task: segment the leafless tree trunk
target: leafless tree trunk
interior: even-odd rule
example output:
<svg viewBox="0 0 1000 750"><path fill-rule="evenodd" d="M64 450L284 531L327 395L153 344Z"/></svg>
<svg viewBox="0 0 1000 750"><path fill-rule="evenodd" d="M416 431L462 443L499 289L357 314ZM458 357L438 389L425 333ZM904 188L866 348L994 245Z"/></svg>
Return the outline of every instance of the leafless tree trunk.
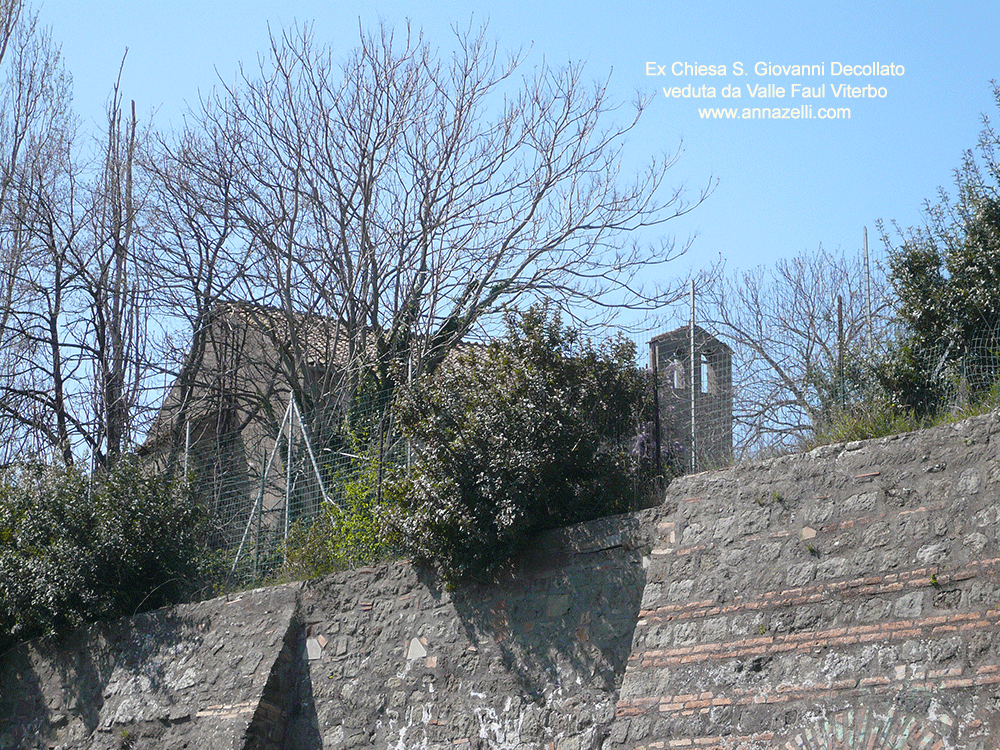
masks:
<svg viewBox="0 0 1000 750"><path fill-rule="evenodd" d="M94 177L90 177L79 159L75 118L71 110L70 78L61 67L58 52L34 15L23 10L6 43L0 115L0 259L3 265L3 308L0 317L1 369L0 376L0 419L5 437L3 461L22 455L55 453L67 464L89 454L99 466L109 466L135 444L136 417L144 405L146 307L149 301L136 258L138 208L134 193L133 172L137 133L135 117L123 124L117 85L109 102L109 129Z"/></svg>
<svg viewBox="0 0 1000 750"><path fill-rule="evenodd" d="M116 81L108 106L108 127L100 171L90 189L88 244L77 255L81 278L82 303L86 308L89 326L85 355L92 362L94 420L93 449L97 464L105 467L115 464L123 453L135 445L140 412L150 405L143 403L145 384L150 375L147 371L147 329L151 307L151 277L142 262L140 209L143 201L136 193L137 122L134 101L129 114L123 113L119 85Z"/></svg>
<svg viewBox="0 0 1000 750"><path fill-rule="evenodd" d="M150 303L165 322L150 364L172 384L156 424L156 433L146 440L155 442L169 472L177 470L188 422L206 418L208 411L227 412L228 429L239 432L265 412L279 389L280 361L261 351L259 340L269 321L238 330L238 321L228 319L239 303L247 302L246 311L251 311L261 292L250 284L247 268L254 258L229 204L235 181L232 157L223 153L202 153L213 144L186 130L171 143L161 138L142 152L142 170L150 177L151 201L155 206L144 263L154 280Z"/></svg>
<svg viewBox="0 0 1000 750"><path fill-rule="evenodd" d="M0 0L0 65L2 65L5 56L10 42L13 37L18 24L23 7L23 0Z"/></svg>
<svg viewBox="0 0 1000 750"><path fill-rule="evenodd" d="M65 291L76 277L65 254L78 229L67 209L74 201L75 174L67 167L73 134L69 87L47 30L38 27L37 16L20 8L20 3L5 3L4 32L3 87L0 91L0 145L3 160L0 181L0 228L5 296L0 331L2 338L3 376L0 411L6 436L5 458L54 447L65 460L72 460L72 433L77 426L72 410L74 365L72 351L68 351L59 333L65 314Z"/></svg>

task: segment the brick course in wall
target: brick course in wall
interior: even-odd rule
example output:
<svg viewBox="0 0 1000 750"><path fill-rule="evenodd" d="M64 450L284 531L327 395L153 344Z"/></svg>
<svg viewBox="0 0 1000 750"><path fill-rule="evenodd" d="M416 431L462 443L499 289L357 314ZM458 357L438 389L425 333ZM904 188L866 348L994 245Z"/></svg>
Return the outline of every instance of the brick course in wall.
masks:
<svg viewBox="0 0 1000 750"><path fill-rule="evenodd" d="M824 447L807 454L680 479L670 487L664 514L659 521L635 637L607 747L612 748L998 747L1000 692L1000 562L998 540L997 416L992 415L932 430L863 443Z"/></svg>

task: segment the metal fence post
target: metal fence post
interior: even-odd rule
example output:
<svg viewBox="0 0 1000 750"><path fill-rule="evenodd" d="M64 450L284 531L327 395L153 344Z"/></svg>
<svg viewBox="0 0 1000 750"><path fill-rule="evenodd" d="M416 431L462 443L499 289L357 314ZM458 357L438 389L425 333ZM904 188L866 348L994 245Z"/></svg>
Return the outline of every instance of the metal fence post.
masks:
<svg viewBox="0 0 1000 750"><path fill-rule="evenodd" d="M693 278L690 282L690 314L689 331L690 367L688 381L688 385L690 392L690 469L691 473L695 473L697 464L696 458L696 384L695 323L695 292L694 281Z"/></svg>

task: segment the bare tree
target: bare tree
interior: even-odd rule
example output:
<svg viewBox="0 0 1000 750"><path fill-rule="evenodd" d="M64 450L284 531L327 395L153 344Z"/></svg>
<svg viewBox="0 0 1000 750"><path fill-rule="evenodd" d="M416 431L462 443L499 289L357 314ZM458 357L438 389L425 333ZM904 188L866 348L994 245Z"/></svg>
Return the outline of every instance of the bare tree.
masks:
<svg viewBox="0 0 1000 750"><path fill-rule="evenodd" d="M23 6L22 0L0 0L0 65L2 65L9 43L14 35L14 31L17 27L20 16Z"/></svg>
<svg viewBox="0 0 1000 750"><path fill-rule="evenodd" d="M75 173L67 168L74 135L68 81L60 65L58 53L47 31L38 25L37 16L17 3L5 3L4 33L3 83L0 92L0 145L3 160L0 181L0 233L4 278L4 304L2 316L3 388L0 397L0 414L7 439L4 448L11 455L53 447L68 461L72 457L73 408L69 405L74 396L71 382L76 371L72 355L63 345L62 338L54 334L64 322L66 287L75 275L67 262L66 249L78 230L66 203L74 200Z"/></svg>
<svg viewBox="0 0 1000 750"><path fill-rule="evenodd" d="M86 319L82 356L88 361L87 370L93 380L93 430L87 441L98 465L111 466L126 452L132 449L148 421L144 416L150 409L148 383L153 374L149 370L149 320L152 309L152 276L142 260L149 255L143 244L148 236L144 207L148 186L136 180L139 131L134 101L126 114L118 77L108 102L106 139L101 143L100 168L88 187L86 211L87 227L74 257L80 274L81 305Z"/></svg>
<svg viewBox="0 0 1000 750"><path fill-rule="evenodd" d="M652 230L700 202L705 192L688 202L664 182L675 156L658 158L631 180L621 174L623 142L648 102L638 102L622 124L603 84L586 82L581 66L527 68L522 54L504 58L479 30L457 32L455 53L443 58L410 29L397 37L386 26L363 36L342 64L303 27L275 36L259 67L209 97L184 131L149 143L116 85L108 102L108 128L89 163L80 160L81 146L70 106L69 81L47 32L18 0L0 0L0 57L5 75L0 118L0 256L3 266L0 335L3 345L0 413L10 452L54 450L68 462L85 453L110 466L143 432L152 378L176 377L181 412L199 390L206 351L217 357L219 303L247 301L264 316L255 323L268 341L251 346L281 368L245 394L244 423L268 405L276 390L289 390L315 418L337 421L347 396L364 387L383 398L403 380L434 369L463 338L490 325L499 312L545 298L583 317L630 307L652 309L676 297L675 286L642 283L684 249L666 241L647 247L631 239L642 229Z"/></svg>
<svg viewBox="0 0 1000 750"><path fill-rule="evenodd" d="M54 453L68 464L87 455L99 466L109 466L136 443L137 415L144 409L145 355L148 294L137 260L138 210L133 181L137 128L134 114L124 123L117 84L109 101L107 137L98 141L94 166L84 163L71 102L70 78L62 68L58 50L33 13L22 9L6 43L0 124L0 258L3 264L3 308L0 317L2 368L0 375L0 418L5 436L3 461L17 455Z"/></svg>
<svg viewBox="0 0 1000 750"><path fill-rule="evenodd" d="M674 156L657 159L631 181L621 175L623 141L648 102L638 102L624 125L611 122L619 112L602 83L587 83L581 66L525 68L523 55L504 58L481 30L456 33L456 51L445 60L409 28L398 36L385 26L363 35L357 48L338 66L329 48L316 42L307 26L275 36L257 71L243 73L203 104L199 131L186 133L164 158L187 167L172 184L178 190L211 190L216 223L231 216L229 241L248 248L240 289L261 304L282 310L288 332L318 318L335 321L327 357L316 357L303 336L291 336L287 344L288 373L297 391L321 405L342 390L355 362L371 365L382 390L400 378L432 369L466 336L502 310L547 297L579 314L628 306L652 308L675 298L677 288L640 283L683 250L666 241L650 248L629 239L637 230L658 226L698 204L704 192L689 203L664 183ZM320 378L304 376L317 358L337 365ZM181 203L207 205L202 197L188 196Z"/></svg>
<svg viewBox="0 0 1000 750"><path fill-rule="evenodd" d="M773 269L759 267L722 278L712 287L710 308L715 312L710 325L734 349L734 447L737 455L757 455L806 443L831 415L833 409L852 397L850 390L866 352L885 330L889 309L886 280L882 269L871 268L872 326L869 330L868 289L863 258L822 249L777 262Z"/></svg>
<svg viewBox="0 0 1000 750"><path fill-rule="evenodd" d="M163 324L151 352L150 366L171 383L153 433L147 436L147 447L164 457L168 472L177 468L189 423L216 419L212 432L239 433L270 406L279 386L280 359L262 353L261 334L268 329L265 320L230 320L233 313L265 314L265 309L237 303L258 301L262 290L252 287L246 270L254 258L229 203L236 179L232 154L203 151L217 145L188 130L169 140L162 136L142 152L142 169L149 179L153 210L143 264L153 279L150 300Z"/></svg>

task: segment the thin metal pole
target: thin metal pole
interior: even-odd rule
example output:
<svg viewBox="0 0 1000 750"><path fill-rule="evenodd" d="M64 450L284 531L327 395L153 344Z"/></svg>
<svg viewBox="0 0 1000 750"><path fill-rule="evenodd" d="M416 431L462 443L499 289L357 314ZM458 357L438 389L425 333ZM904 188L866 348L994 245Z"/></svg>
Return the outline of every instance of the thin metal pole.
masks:
<svg viewBox="0 0 1000 750"><path fill-rule="evenodd" d="M382 506L382 489L384 474L384 461L385 425L385 417L383 416L379 421L379 458L377 480L377 495L376 499L378 508Z"/></svg>
<svg viewBox="0 0 1000 750"><path fill-rule="evenodd" d="M310 439L306 428L306 424L296 403L292 400L290 403L298 417L300 428L306 449L309 458L320 489L323 502L327 502L328 498L322 476L312 448Z"/></svg>
<svg viewBox="0 0 1000 750"><path fill-rule="evenodd" d="M873 341L872 308L871 287L867 229L865 225L864 230L864 266L866 289L866 317L868 332L868 337L867 342L870 348Z"/></svg>
<svg viewBox="0 0 1000 750"><path fill-rule="evenodd" d="M294 413L292 406L294 395L290 393L290 400L288 414L288 440L286 465L285 469L286 473L285 504L284 533L284 541L287 541L289 531L290 515L291 482L292 468L292 446L294 430Z"/></svg>
<svg viewBox="0 0 1000 750"><path fill-rule="evenodd" d="M256 503L255 501L257 526L256 530L255 551L254 570L253 574L254 580L258 579L260 567L261 538L262 532L262 515L263 511L262 506L266 483L267 468L269 465L266 449L262 449L262 466L260 490ZM251 519L254 514L252 509L251 514Z"/></svg>
<svg viewBox="0 0 1000 750"><path fill-rule="evenodd" d="M690 473L695 473L697 465L696 456L696 416L695 412L696 402L696 383L695 324L695 296L694 279L690 283L690 322L689 326L690 362L690 369L688 383L690 394Z"/></svg>
<svg viewBox="0 0 1000 750"><path fill-rule="evenodd" d="M654 409L655 450L656 454L655 469L657 478L663 476L661 453L662 448L658 375L658 348L655 342L650 342L650 354L652 362L653 395Z"/></svg>
<svg viewBox="0 0 1000 750"><path fill-rule="evenodd" d="M407 436L405 445L406 463L406 474L409 478L411 474L412 454L412 447L410 438ZM408 388L412 388L412 349L408 354L408 363L407 384Z"/></svg>
<svg viewBox="0 0 1000 750"><path fill-rule="evenodd" d="M838 295L838 349L837 362L838 384L840 406L844 407L846 403L844 383L844 338L843 315L843 300L842 295Z"/></svg>
<svg viewBox="0 0 1000 750"><path fill-rule="evenodd" d="M254 519L255 513L262 521L262 506L266 479L272 467L280 445L280 434L289 418L292 404L290 402L282 421L267 463L264 468L261 480L261 489L249 518L231 569L231 575L235 573L236 568L241 556ZM258 544L259 540L259 526L258 528Z"/></svg>

